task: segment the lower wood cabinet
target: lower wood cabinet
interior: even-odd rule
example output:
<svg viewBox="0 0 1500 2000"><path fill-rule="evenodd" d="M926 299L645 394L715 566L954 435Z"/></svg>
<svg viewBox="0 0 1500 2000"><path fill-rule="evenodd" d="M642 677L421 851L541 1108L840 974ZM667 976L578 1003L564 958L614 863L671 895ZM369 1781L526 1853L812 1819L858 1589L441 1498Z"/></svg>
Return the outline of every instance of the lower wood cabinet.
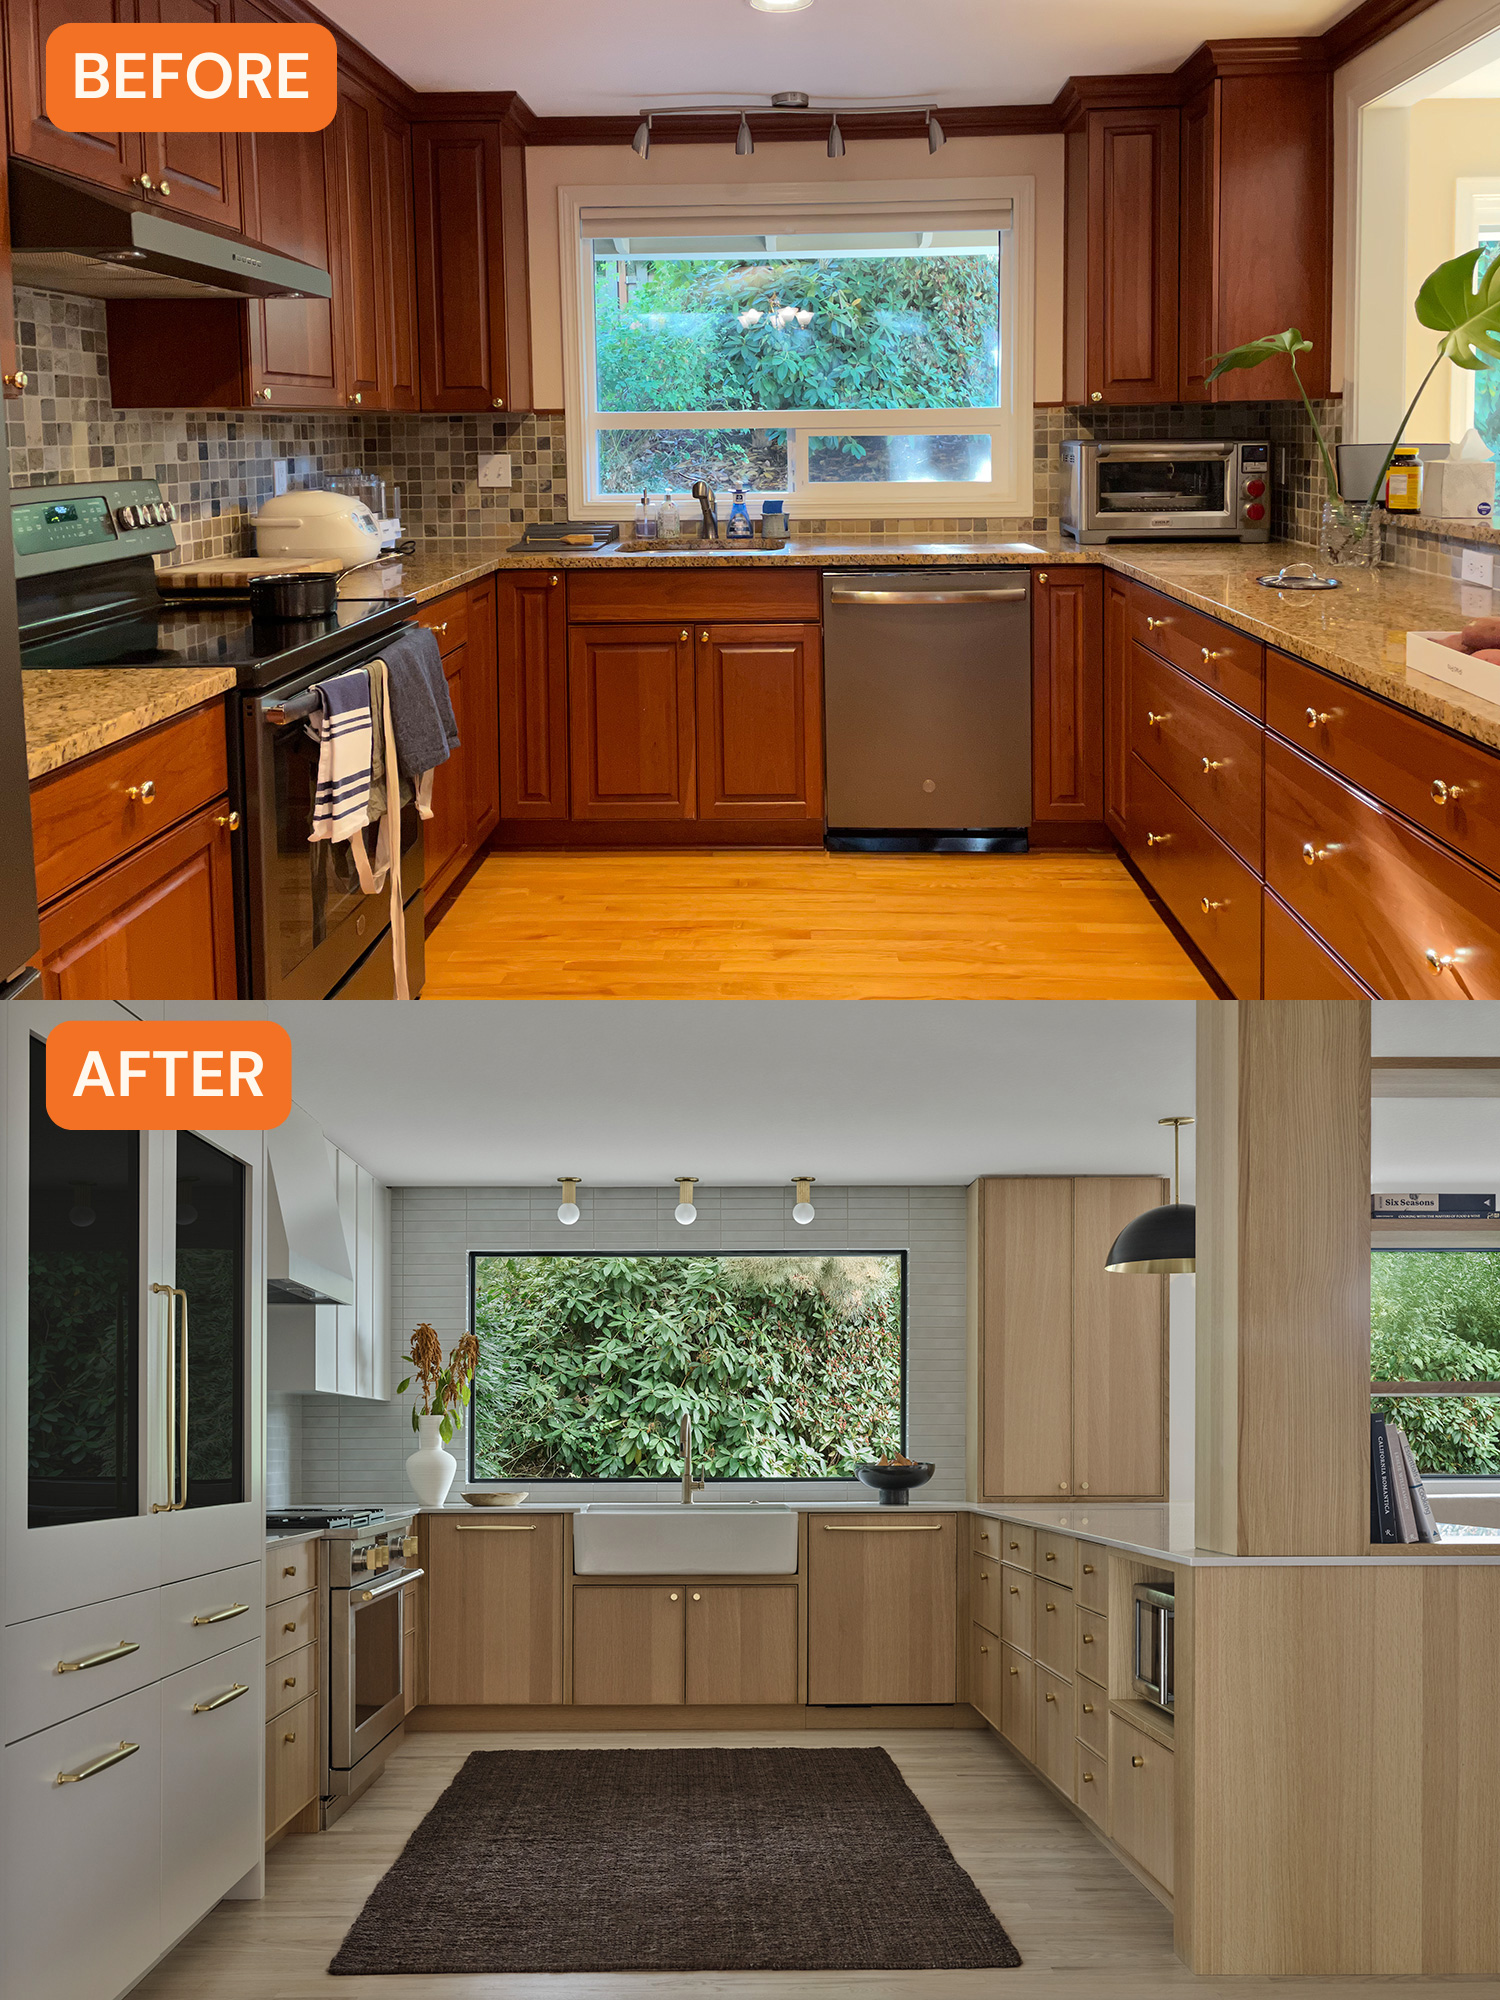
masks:
<svg viewBox="0 0 1500 2000"><path fill-rule="evenodd" d="M1037 1662L1035 1666L1035 1747L1032 1760L1040 1771L1070 1799L1074 1796L1075 1773L1074 1690L1071 1678L1065 1678Z"/></svg>
<svg viewBox="0 0 1500 2000"><path fill-rule="evenodd" d="M573 1701L580 1706L682 1705L686 1698L686 1585L654 1580L640 1583L577 1585L573 1595Z"/></svg>
<svg viewBox="0 0 1500 2000"><path fill-rule="evenodd" d="M1034 1760L1036 1734L1035 1723L1035 1671L1033 1662L1027 1654L1010 1645L1003 1645L1001 1657L1001 1703L1000 1732L1020 1754L1029 1760Z"/></svg>
<svg viewBox="0 0 1500 2000"><path fill-rule="evenodd" d="M422 607L417 617L437 635L460 739L458 747L433 775L433 816L424 827L426 907L430 922L439 903L486 844L500 817L500 796L496 600L494 579L488 579Z"/></svg>
<svg viewBox="0 0 1500 2000"><path fill-rule="evenodd" d="M1122 578L1105 572L1103 580L1104 767L1104 816L1106 825L1117 838L1123 838L1125 827L1127 762L1130 746L1129 701L1130 615L1128 587Z"/></svg>
<svg viewBox="0 0 1500 2000"><path fill-rule="evenodd" d="M1035 1633L1034 1656L1039 1663L1068 1679L1072 1678L1075 1642L1073 1593L1045 1576L1034 1581L1035 1601Z"/></svg>
<svg viewBox="0 0 1500 2000"><path fill-rule="evenodd" d="M1075 1743L1075 1774L1076 1788L1073 1795L1076 1803L1105 1832L1108 1827L1108 1760L1082 1739Z"/></svg>
<svg viewBox="0 0 1500 2000"><path fill-rule="evenodd" d="M1110 1829L1112 1839L1169 1893L1174 1886L1175 1788L1174 1753L1116 1714L1109 1719L1109 1768L1111 1776Z"/></svg>
<svg viewBox="0 0 1500 2000"><path fill-rule="evenodd" d="M790 624L699 627L696 643L697 812L700 820L823 820L823 746L821 712L821 631L817 625Z"/></svg>
<svg viewBox="0 0 1500 2000"><path fill-rule="evenodd" d="M794 1705L799 1701L799 1592L796 1583L724 1583L700 1579L671 1580L653 1579L612 1584L579 1582L573 1592L573 1702L581 1706L693 1705L697 1706Z"/></svg>
<svg viewBox="0 0 1500 2000"><path fill-rule="evenodd" d="M682 820L696 817L693 641L689 626L664 625L574 627L569 636L570 817L578 821Z"/></svg>
<svg viewBox="0 0 1500 2000"><path fill-rule="evenodd" d="M568 635L564 581L560 571L522 570L496 575L501 817L507 821L567 820L568 816Z"/></svg>
<svg viewBox="0 0 1500 2000"><path fill-rule="evenodd" d="M694 1705L793 1705L799 1701L799 1591L796 1583L739 1585L689 1581L686 1585L686 1700Z"/></svg>
<svg viewBox="0 0 1500 2000"><path fill-rule="evenodd" d="M918 1516L896 1524L813 1515L808 1526L808 1700L812 1705L952 1703L956 1698L955 1643L958 1523L956 1516Z"/></svg>
<svg viewBox="0 0 1500 2000"><path fill-rule="evenodd" d="M1218 975L1233 999L1261 996L1261 902L1259 878L1138 754L1132 751L1128 765L1126 830L1122 841L1132 862Z"/></svg>
<svg viewBox="0 0 1500 2000"><path fill-rule="evenodd" d="M1102 571L1080 564L1033 572L1032 656L1033 676L1033 784L1032 825L1040 842L1059 845L1058 836L1069 827L1098 838L1104 818L1103 617Z"/></svg>
<svg viewBox="0 0 1500 2000"><path fill-rule="evenodd" d="M267 1723L265 1731L265 1831L268 1839L282 1830L318 1796L319 1776L318 1725L318 1698L314 1694L291 1707Z"/></svg>
<svg viewBox="0 0 1500 2000"><path fill-rule="evenodd" d="M996 1636L977 1622L970 1627L971 1634L968 1667L968 1701L993 1727L1000 1729L1002 1720L1002 1644Z"/></svg>
<svg viewBox="0 0 1500 2000"><path fill-rule="evenodd" d="M433 1515L421 1517L427 1615L427 1700L434 1705L556 1704L565 1700L563 1668L563 1516L540 1515L501 1522L461 1521Z"/></svg>
<svg viewBox="0 0 1500 2000"><path fill-rule="evenodd" d="M1269 888L1263 892L1263 997L1270 999L1363 999L1371 997L1369 989L1289 910Z"/></svg>

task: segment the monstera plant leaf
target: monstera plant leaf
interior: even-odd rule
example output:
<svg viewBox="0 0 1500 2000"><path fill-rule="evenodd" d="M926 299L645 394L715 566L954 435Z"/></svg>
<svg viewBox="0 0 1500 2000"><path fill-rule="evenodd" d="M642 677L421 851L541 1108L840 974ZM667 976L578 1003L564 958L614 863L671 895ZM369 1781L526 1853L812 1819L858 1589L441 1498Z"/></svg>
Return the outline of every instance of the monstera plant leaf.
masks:
<svg viewBox="0 0 1500 2000"><path fill-rule="evenodd" d="M1257 339L1212 358L1215 363L1204 379L1210 383L1228 372L1252 368L1279 355L1292 356L1312 350L1313 343L1296 328L1289 328L1278 334Z"/></svg>
<svg viewBox="0 0 1500 2000"><path fill-rule="evenodd" d="M1476 372L1500 364L1500 258L1492 262L1475 287L1475 268L1486 251L1474 248L1439 266L1423 283L1414 307L1420 323L1444 335L1439 353L1461 368Z"/></svg>

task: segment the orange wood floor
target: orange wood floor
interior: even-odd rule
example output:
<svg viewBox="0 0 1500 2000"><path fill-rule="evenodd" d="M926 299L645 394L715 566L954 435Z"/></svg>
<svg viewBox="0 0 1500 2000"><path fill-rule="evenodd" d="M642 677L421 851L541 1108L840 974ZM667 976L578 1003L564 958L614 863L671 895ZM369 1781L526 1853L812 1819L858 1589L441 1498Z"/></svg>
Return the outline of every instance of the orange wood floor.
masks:
<svg viewBox="0 0 1500 2000"><path fill-rule="evenodd" d="M802 999L1201 998L1212 991L1119 861L1105 854L869 857L810 851L716 851L491 854L427 941L426 998Z"/></svg>

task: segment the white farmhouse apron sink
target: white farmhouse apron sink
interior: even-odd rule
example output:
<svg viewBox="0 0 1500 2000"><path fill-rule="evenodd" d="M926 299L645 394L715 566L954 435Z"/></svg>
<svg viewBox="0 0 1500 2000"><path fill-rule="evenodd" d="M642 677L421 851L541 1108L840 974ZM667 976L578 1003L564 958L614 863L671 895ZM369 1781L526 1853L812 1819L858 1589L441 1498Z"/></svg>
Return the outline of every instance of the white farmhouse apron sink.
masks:
<svg viewBox="0 0 1500 2000"><path fill-rule="evenodd" d="M661 1575L684 1576L795 1574L797 1567L797 1518L793 1509L780 1503L700 1502L693 1505L608 1503L582 1506L574 1518L574 1573L580 1575Z"/></svg>

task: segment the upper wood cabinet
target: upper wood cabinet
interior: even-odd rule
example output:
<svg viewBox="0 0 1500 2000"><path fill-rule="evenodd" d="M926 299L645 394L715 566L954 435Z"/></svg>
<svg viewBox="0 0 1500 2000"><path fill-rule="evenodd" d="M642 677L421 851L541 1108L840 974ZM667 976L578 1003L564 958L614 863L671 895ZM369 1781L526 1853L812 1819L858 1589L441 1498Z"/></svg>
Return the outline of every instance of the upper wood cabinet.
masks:
<svg viewBox="0 0 1500 2000"><path fill-rule="evenodd" d="M1105 1257L1119 1229L1134 1216L1166 1199L1166 1184L1153 1177L984 1179L972 1191L971 1220L976 1256L972 1335L977 1351L979 1497L986 1499L1159 1498L1165 1491L1166 1285L1163 1279L1106 1274Z"/></svg>
<svg viewBox="0 0 1500 2000"><path fill-rule="evenodd" d="M344 393L348 405L377 410L415 410L418 401L415 325L415 282L410 145L410 128L373 93L341 74L335 128L335 209L338 216L336 281L340 287L344 343Z"/></svg>
<svg viewBox="0 0 1500 2000"><path fill-rule="evenodd" d="M189 132L144 135L143 172L151 183L152 197L170 209L239 231L243 222L237 138L232 132ZM138 18L143 22L186 25L202 29L231 23L231 0L137 0Z"/></svg>
<svg viewBox="0 0 1500 2000"><path fill-rule="evenodd" d="M440 1516L423 1516L421 1526L427 1607L427 1700L438 1705L561 1703L564 1699L563 1662L564 1521L561 1515L524 1516L504 1522L459 1522Z"/></svg>
<svg viewBox="0 0 1500 2000"><path fill-rule="evenodd" d="M524 152L519 136L501 122L418 123L413 129L421 399L421 408L432 411L527 410L532 398Z"/></svg>
<svg viewBox="0 0 1500 2000"><path fill-rule="evenodd" d="M898 1523L813 1515L808 1522L808 1702L814 1704L951 1704L956 1698L956 1604L958 1547L957 1516L920 1513Z"/></svg>
<svg viewBox="0 0 1500 2000"><path fill-rule="evenodd" d="M1090 111L1067 137L1066 250L1068 294L1065 327L1065 395L1070 403L1139 405L1176 400L1178 383L1177 291L1179 113L1175 107Z"/></svg>
<svg viewBox="0 0 1500 2000"><path fill-rule="evenodd" d="M134 0L6 0L10 152L124 193L138 188L144 154L141 134L67 133L51 123L45 112L45 49L52 31L65 24L129 25L137 18Z"/></svg>
<svg viewBox="0 0 1500 2000"><path fill-rule="evenodd" d="M1034 582L1032 623L1033 697L1033 826L1077 826L1096 833L1104 815L1102 700L1102 572L1081 565L1037 572Z"/></svg>

